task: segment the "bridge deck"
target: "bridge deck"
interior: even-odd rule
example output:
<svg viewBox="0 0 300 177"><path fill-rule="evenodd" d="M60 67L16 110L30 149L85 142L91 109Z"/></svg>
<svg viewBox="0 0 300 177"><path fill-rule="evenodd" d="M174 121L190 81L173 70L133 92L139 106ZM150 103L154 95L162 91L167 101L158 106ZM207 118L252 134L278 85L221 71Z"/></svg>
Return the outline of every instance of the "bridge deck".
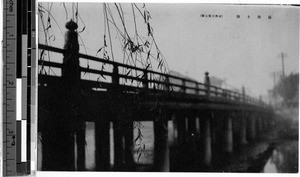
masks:
<svg viewBox="0 0 300 177"><path fill-rule="evenodd" d="M127 109L131 114L135 114L134 119L138 121L141 120L154 120L158 109L162 109L167 112L180 112L186 110L195 112L199 112L207 110L221 110L242 111L240 110L249 111L267 111L268 107L264 107L239 100L234 100L222 97L213 97L209 98L205 95L198 95L180 92L169 91L139 88L134 88L125 86L109 87L100 91L93 90L92 88L101 88L97 82L93 81L82 80L81 82L82 94L77 98L81 100L81 109L84 119L87 121L94 121L104 116L111 118L120 113L118 110ZM61 77L39 75L39 105L42 107L49 104L49 100L53 101L53 99L60 90L59 83L62 82ZM153 116L148 114L153 112Z"/></svg>

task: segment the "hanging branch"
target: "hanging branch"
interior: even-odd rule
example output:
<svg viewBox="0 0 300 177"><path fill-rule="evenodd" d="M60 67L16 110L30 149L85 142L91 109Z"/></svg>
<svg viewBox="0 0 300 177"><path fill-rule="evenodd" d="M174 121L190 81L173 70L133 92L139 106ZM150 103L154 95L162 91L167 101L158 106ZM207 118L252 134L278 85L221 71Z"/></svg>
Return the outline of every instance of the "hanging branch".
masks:
<svg viewBox="0 0 300 177"><path fill-rule="evenodd" d="M66 16L66 21L68 18L68 14L65 4L66 3L62 3L65 10Z"/></svg>
<svg viewBox="0 0 300 177"><path fill-rule="evenodd" d="M109 23L107 19L108 19L107 15L106 4L104 7L105 12L105 16L107 25L108 31L110 42L111 54L113 62L114 61L113 48L112 43L110 30Z"/></svg>

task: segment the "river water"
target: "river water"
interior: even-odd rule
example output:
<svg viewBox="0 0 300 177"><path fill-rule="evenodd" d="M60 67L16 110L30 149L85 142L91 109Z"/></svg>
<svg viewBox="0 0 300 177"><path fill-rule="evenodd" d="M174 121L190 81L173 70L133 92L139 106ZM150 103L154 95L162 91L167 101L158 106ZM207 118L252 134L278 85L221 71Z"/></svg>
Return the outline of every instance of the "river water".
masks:
<svg viewBox="0 0 300 177"><path fill-rule="evenodd" d="M269 155L265 165L260 172L269 173L293 173L298 172L298 126L297 124L296 129L291 127L288 133L286 127L276 127L274 131L269 134L271 135L266 135L267 138L262 140L258 143L246 146L243 151L239 156L233 158L232 163L225 167L216 170L216 172L247 172L247 166L254 162L255 158L259 158L260 154L267 150L268 146L273 142L277 142L273 152ZM153 122L146 121L141 123L139 127L140 127L142 138L133 149L134 159L138 165L143 166L151 165L153 163L154 151L154 141ZM94 122L87 122L86 125L86 169L92 172L95 168L95 137ZM114 164L113 139L113 131L111 123L110 134L110 162L112 166ZM173 127L171 121L168 124L168 139L170 143L176 136L176 132ZM41 146L39 143L38 152L38 170L41 170L41 163L42 159L41 154ZM141 154L137 152L138 146L145 147L144 151ZM134 130L134 139L137 137L138 131L136 127ZM277 132L276 128L283 129Z"/></svg>
<svg viewBox="0 0 300 177"><path fill-rule="evenodd" d="M264 173L297 173L298 171L298 141L294 140L291 140L284 142L276 147L273 151L271 156L264 167L263 170Z"/></svg>
<svg viewBox="0 0 300 177"><path fill-rule="evenodd" d="M149 121L142 121L140 127L142 138L135 144L137 144L133 149L134 159L137 164L142 165L149 165L153 163L154 151L154 141L153 122ZM95 142L94 123L90 122L86 122L86 140L87 144L86 149L86 168L89 170L93 170L95 167ZM110 150L111 148L110 155L110 162L112 166L114 163L114 154L113 149L114 145L113 138L113 131L112 127L113 125L111 123L110 128ZM174 138L171 137L174 136L170 133L173 132L173 128L171 124L170 123L168 124L169 140ZM134 128L134 139L137 137L138 131L138 127ZM139 147L145 147L141 154L137 151Z"/></svg>

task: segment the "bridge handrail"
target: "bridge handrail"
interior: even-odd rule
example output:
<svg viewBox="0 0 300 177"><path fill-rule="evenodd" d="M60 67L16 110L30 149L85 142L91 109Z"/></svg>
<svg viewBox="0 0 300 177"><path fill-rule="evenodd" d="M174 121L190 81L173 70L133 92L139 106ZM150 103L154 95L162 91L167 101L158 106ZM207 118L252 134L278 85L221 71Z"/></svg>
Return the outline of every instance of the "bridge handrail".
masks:
<svg viewBox="0 0 300 177"><path fill-rule="evenodd" d="M134 70L143 72L144 76L148 76L148 73L157 75L165 79L165 80L152 79L140 77L135 77L123 74L117 73L117 77L120 78L129 79L141 82L147 82L147 86L149 83L156 84L160 84L169 87L179 87L181 92L187 93L187 89L192 90L195 94L199 95L203 95L207 94L207 87L209 87L209 94L213 96L210 97L223 98L243 102L253 104L257 104L262 105L262 102L247 95L243 95L242 93L237 92L222 88L216 86L203 84L187 78L184 78L168 74L158 72L137 67L104 59L79 53L78 57L80 58L112 65L114 67L121 67ZM81 71L86 72L103 75L114 77L115 73L99 70L81 67ZM64 49L54 47L41 44L37 44L39 49L64 54ZM39 65L51 67L62 68L63 64L59 63L42 60L38 60ZM181 84L169 83L171 78L181 80ZM194 87L186 85L188 83L193 84L196 86ZM199 94L200 92L205 94ZM202 86L203 88L198 87ZM168 82L165 81L169 80Z"/></svg>

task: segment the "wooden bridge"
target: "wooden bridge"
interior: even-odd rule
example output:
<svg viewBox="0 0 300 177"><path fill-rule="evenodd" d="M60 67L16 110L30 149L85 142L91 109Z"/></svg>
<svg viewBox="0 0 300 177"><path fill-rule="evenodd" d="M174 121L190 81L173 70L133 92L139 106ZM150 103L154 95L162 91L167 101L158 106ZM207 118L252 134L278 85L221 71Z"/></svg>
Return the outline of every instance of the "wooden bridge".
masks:
<svg viewBox="0 0 300 177"><path fill-rule="evenodd" d="M256 140L260 134L268 130L273 120L273 110L261 101L246 95L244 89L242 93L232 91L210 85L209 74L205 73L205 83L199 83L192 80L111 61L78 53L74 57L83 60L89 60L95 66L100 66L104 64L107 70L78 66L79 62L68 69L63 61L63 57L70 56L67 49L61 49L39 44L40 53L50 52L62 57L60 61L47 61L39 59L38 92L38 108L39 131L42 138L42 170L56 171L65 170L85 170L85 122L95 122L95 151L96 171L136 171L136 165L133 158L133 147L136 141L133 137L134 121L154 121L154 159L152 171L198 171L204 167L209 167L221 160L222 154L229 155L239 148ZM173 125L174 140L168 140L168 123ZM110 124L113 124L113 135L114 147L110 150ZM114 151L114 165L110 165L110 151ZM96 77L87 79L83 77L86 73ZM55 70L57 75L52 74L44 70ZM136 73L134 77L128 71Z"/></svg>

